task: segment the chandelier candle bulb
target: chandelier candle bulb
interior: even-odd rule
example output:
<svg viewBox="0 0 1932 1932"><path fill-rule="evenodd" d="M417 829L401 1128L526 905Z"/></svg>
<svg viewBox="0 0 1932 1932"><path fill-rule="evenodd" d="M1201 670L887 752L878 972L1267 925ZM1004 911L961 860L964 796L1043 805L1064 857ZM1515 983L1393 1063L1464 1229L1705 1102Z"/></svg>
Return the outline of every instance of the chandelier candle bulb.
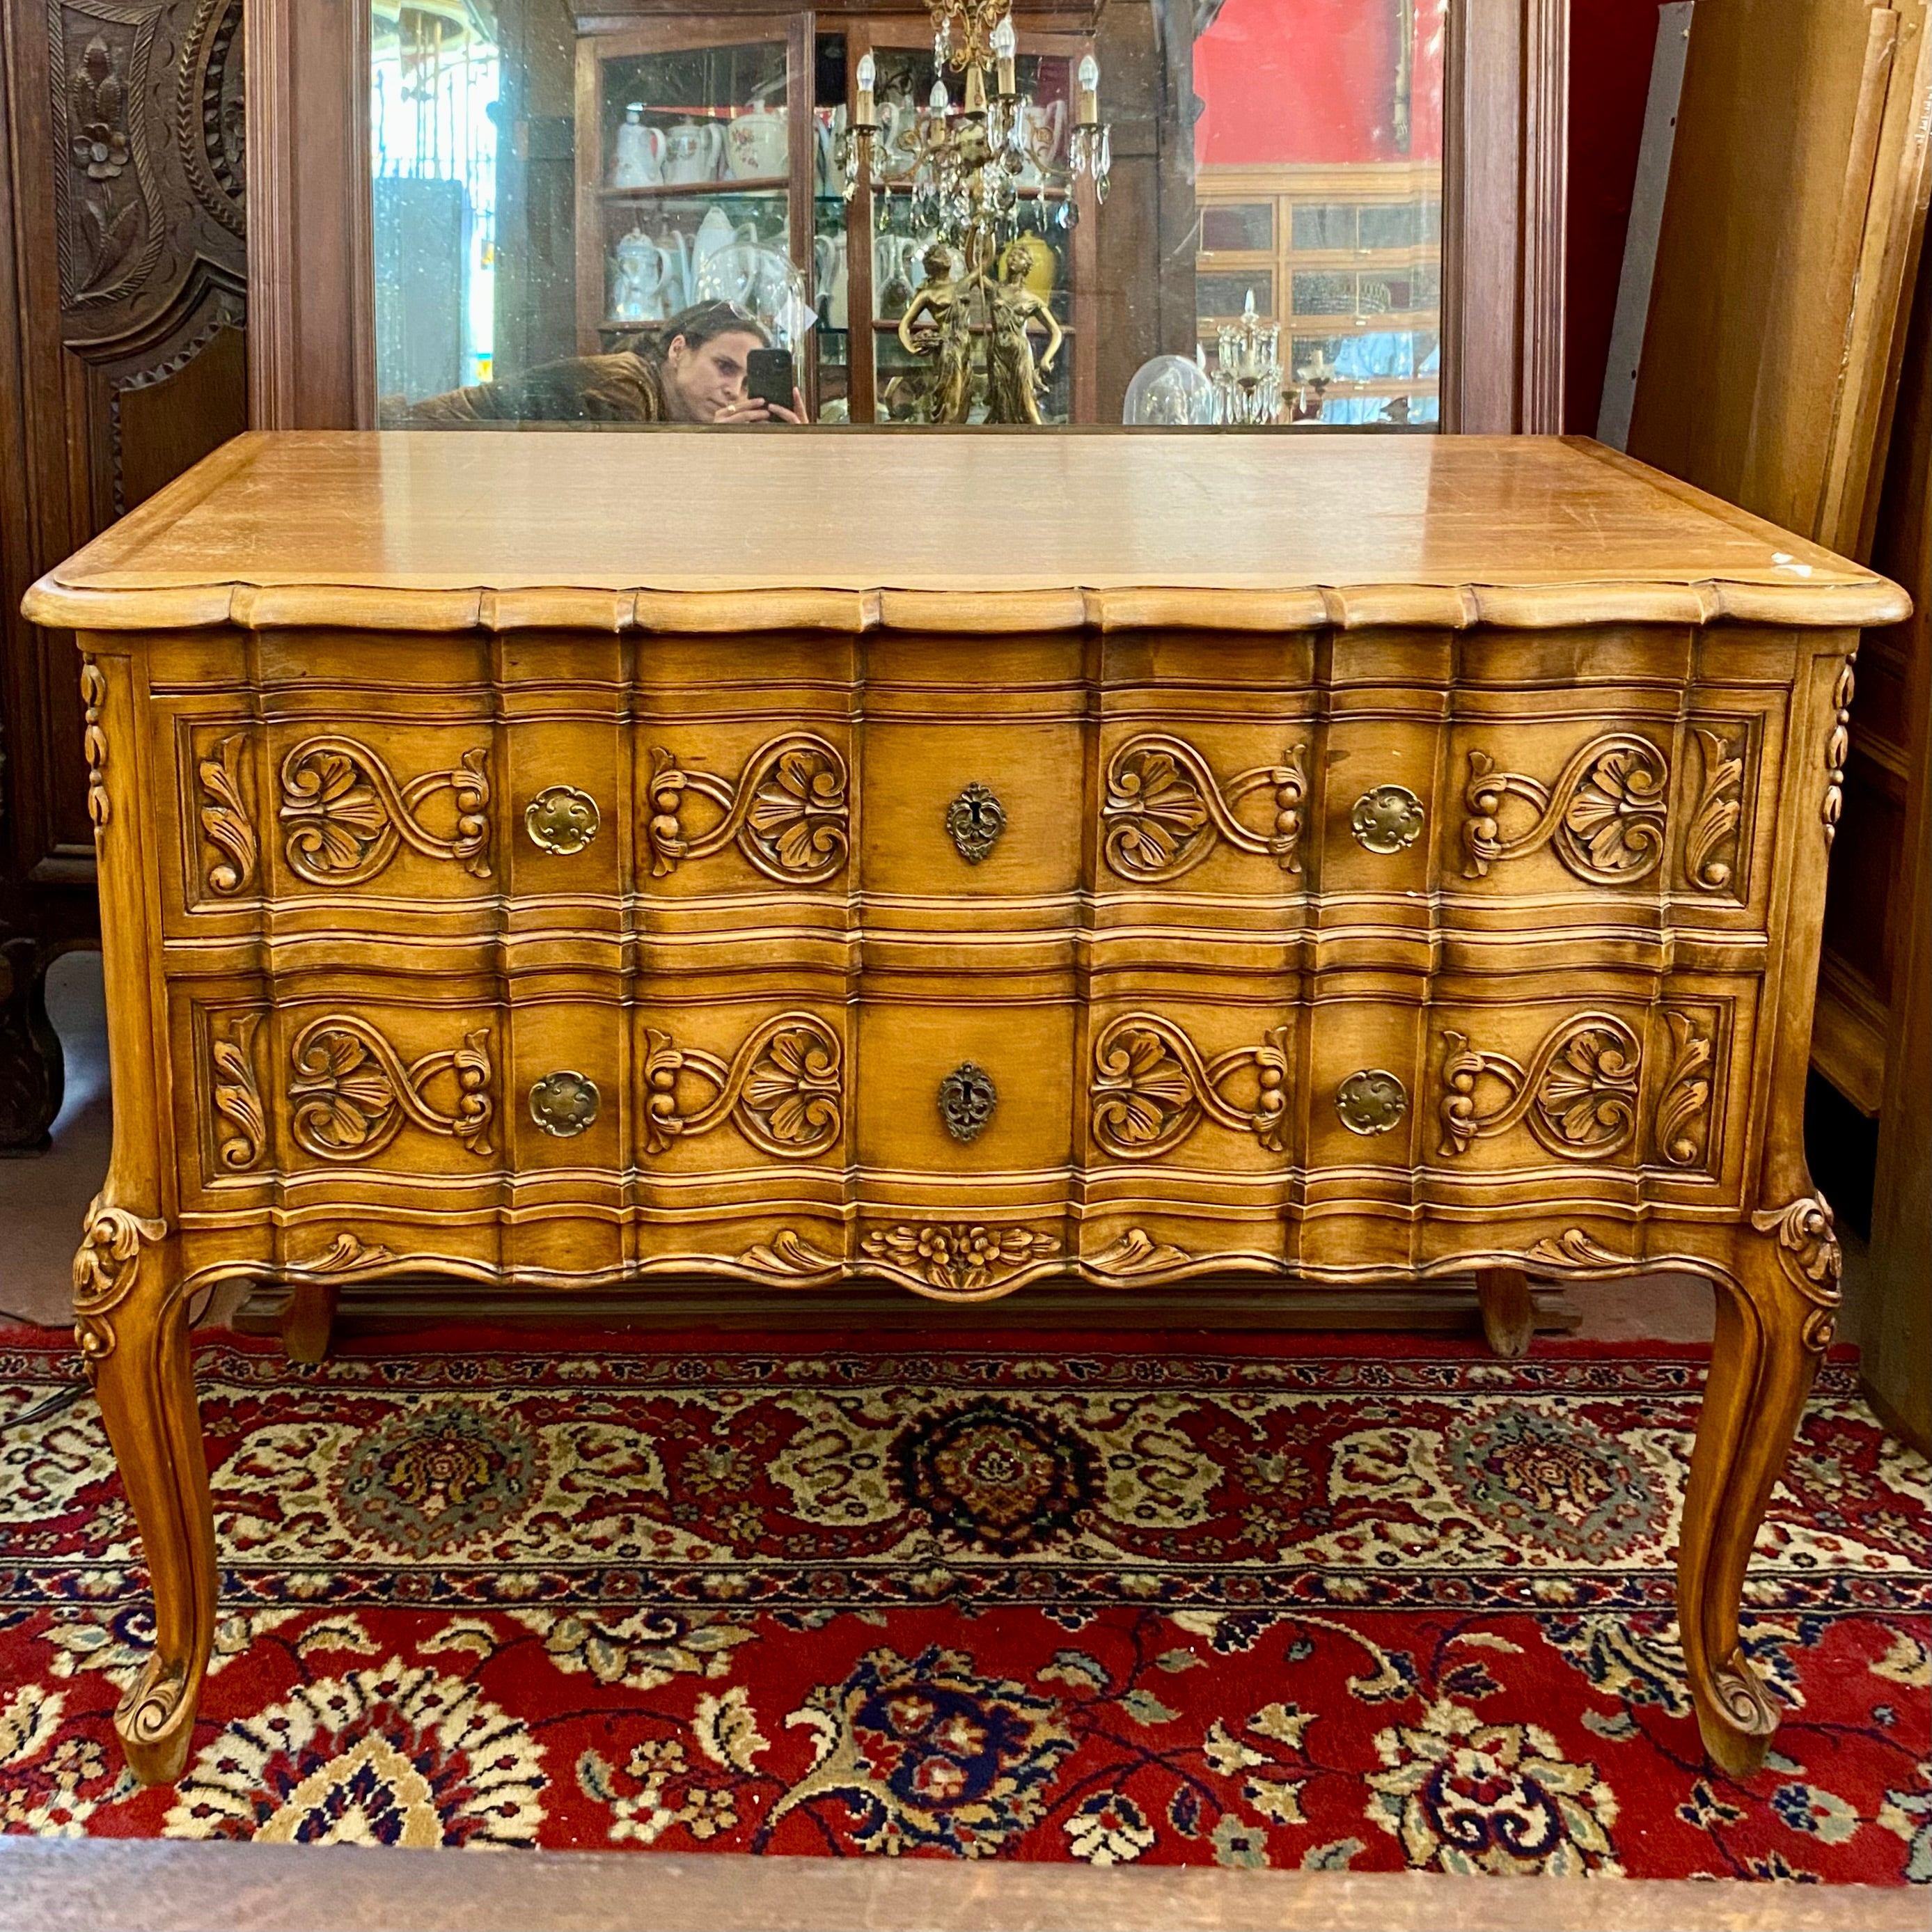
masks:
<svg viewBox="0 0 1932 1932"><path fill-rule="evenodd" d="M1078 124L1083 128L1092 128L1098 124L1097 95L1100 74L1097 61L1090 52L1083 56L1078 67Z"/></svg>
<svg viewBox="0 0 1932 1932"><path fill-rule="evenodd" d="M1016 96L1016 37L1010 15L1002 19L991 35L991 44L997 60L996 94L1001 100L1010 100Z"/></svg>
<svg viewBox="0 0 1932 1932"><path fill-rule="evenodd" d="M853 120L854 128L874 129L878 126L874 98L876 65L874 56L869 52L861 56L856 70L857 97Z"/></svg>

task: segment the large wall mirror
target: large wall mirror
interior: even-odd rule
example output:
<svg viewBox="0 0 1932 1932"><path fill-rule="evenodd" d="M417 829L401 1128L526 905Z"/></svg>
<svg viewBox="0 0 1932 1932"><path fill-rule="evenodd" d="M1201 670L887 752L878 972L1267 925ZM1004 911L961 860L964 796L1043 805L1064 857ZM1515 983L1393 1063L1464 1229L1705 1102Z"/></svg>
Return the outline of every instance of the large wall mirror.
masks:
<svg viewBox="0 0 1932 1932"><path fill-rule="evenodd" d="M920 0L790 9L753 0L345 0L350 30L328 32L290 0L253 0L272 60L252 124L278 130L250 150L264 206L288 214L250 242L267 280L287 286L286 326L263 340L256 419L424 428L496 422L728 422L792 416L822 425L1252 426L1394 433L1552 428L1561 389L1562 0ZM348 227L324 213L316 102L323 82L352 90L356 111L340 164L354 195ZM332 256L350 292L346 351L316 328Z"/></svg>

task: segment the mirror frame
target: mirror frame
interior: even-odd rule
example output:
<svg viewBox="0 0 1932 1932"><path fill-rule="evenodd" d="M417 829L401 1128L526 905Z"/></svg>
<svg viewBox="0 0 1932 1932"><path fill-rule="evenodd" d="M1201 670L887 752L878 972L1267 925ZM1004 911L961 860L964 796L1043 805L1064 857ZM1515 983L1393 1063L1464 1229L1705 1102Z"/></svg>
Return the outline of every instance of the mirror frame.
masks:
<svg viewBox="0 0 1932 1932"><path fill-rule="evenodd" d="M375 422L375 384L368 126L369 40L368 0L245 0L250 422L258 429L369 428ZM1442 428L1444 433L1558 434L1563 401L1568 26L1568 0L1451 0L1445 68ZM888 10L918 11L901 0Z"/></svg>

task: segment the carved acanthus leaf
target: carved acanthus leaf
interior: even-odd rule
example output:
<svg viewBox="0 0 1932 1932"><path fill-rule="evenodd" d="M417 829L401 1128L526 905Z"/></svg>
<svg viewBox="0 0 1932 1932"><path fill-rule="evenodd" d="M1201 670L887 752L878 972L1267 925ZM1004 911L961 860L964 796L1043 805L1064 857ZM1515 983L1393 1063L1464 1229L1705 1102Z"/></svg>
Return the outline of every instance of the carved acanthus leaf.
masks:
<svg viewBox="0 0 1932 1932"><path fill-rule="evenodd" d="M1125 1276L1164 1272L1190 1265L1194 1258L1184 1248L1157 1240L1138 1227L1127 1229L1111 1244L1091 1258L1085 1265L1096 1273Z"/></svg>
<svg viewBox="0 0 1932 1932"><path fill-rule="evenodd" d="M89 1378L116 1346L112 1313L132 1292L139 1276L142 1245L159 1242L167 1236L166 1222L119 1208L102 1206L98 1198L89 1210L81 1243L72 1264L76 1342Z"/></svg>
<svg viewBox="0 0 1932 1932"><path fill-rule="evenodd" d="M1701 727L1695 730L1702 764L1698 801L1685 838L1683 863L1686 878L1693 886L1707 892L1721 892L1732 888L1736 872L1736 838L1742 819L1742 786L1747 736L1731 740L1717 731Z"/></svg>
<svg viewBox="0 0 1932 1932"><path fill-rule="evenodd" d="M244 892L254 882L259 860L258 842L245 793L242 763L248 746L247 734L237 732L222 738L196 765L197 781L206 801L199 814L202 832L220 856L209 862L204 876L206 890L212 895L230 898Z"/></svg>
<svg viewBox="0 0 1932 1932"><path fill-rule="evenodd" d="M214 1112L229 1124L232 1131L218 1142L217 1150L222 1167L232 1172L246 1172L260 1162L266 1148L267 1125L256 1072L253 1042L262 1016L252 1012L238 1014L211 1024L209 1049L212 1069L212 1095Z"/></svg>
<svg viewBox="0 0 1932 1932"><path fill-rule="evenodd" d="M758 1244L744 1251L739 1258L740 1264L760 1272L797 1278L819 1278L841 1273L844 1265L841 1257L819 1250L797 1231L788 1228L778 1230L770 1244Z"/></svg>
<svg viewBox="0 0 1932 1932"><path fill-rule="evenodd" d="M1754 1228L1774 1237L1782 1270L1809 1305L1801 1336L1806 1348L1822 1354L1832 1344L1840 1300L1843 1253L1835 1234L1833 1213L1821 1195L1799 1197L1782 1208L1754 1210L1750 1217Z"/></svg>
<svg viewBox="0 0 1932 1932"><path fill-rule="evenodd" d="M105 782L110 747L101 718L107 691L106 676L94 657L84 654L81 662L80 687L84 707L83 752L88 774L87 801L90 818L98 834L110 822L111 807Z"/></svg>
<svg viewBox="0 0 1932 1932"><path fill-rule="evenodd" d="M1672 1055L1656 1112L1653 1136L1658 1150L1670 1165L1686 1168L1702 1166L1707 1162L1712 1082L1713 1042L1707 1034L1700 1032L1692 1014L1669 1008L1664 1016L1672 1041Z"/></svg>
<svg viewBox="0 0 1932 1932"><path fill-rule="evenodd" d="M1828 731L1825 760L1827 770L1827 782L1822 807L1828 849L1834 840L1841 815L1844 769L1849 754L1849 731L1856 687L1855 654L1847 655L1839 673L1833 695L1834 720Z"/></svg>

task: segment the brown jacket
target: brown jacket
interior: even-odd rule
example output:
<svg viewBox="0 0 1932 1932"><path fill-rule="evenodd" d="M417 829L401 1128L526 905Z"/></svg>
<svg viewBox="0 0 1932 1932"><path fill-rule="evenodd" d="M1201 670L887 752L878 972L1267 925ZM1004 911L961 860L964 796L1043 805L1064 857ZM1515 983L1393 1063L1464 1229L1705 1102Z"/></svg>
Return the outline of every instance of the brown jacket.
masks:
<svg viewBox="0 0 1932 1932"><path fill-rule="evenodd" d="M562 360L537 366L518 376L445 392L406 406L397 419L402 428L427 428L485 422L655 422L665 419L658 358L628 351Z"/></svg>

